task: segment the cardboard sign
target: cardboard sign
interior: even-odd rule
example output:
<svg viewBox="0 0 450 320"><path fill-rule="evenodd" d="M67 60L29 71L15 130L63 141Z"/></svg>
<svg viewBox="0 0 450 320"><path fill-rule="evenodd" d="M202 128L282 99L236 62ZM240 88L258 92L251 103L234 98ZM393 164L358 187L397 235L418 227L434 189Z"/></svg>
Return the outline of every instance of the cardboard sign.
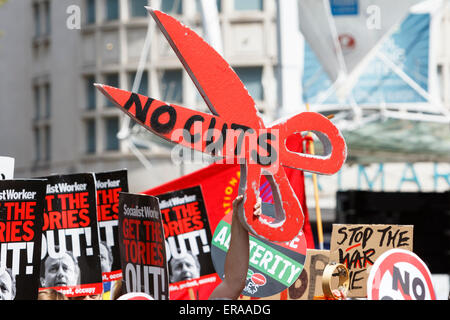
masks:
<svg viewBox="0 0 450 320"><path fill-rule="evenodd" d="M14 169L14 165L15 159L10 157L0 157L0 180L13 179Z"/></svg>
<svg viewBox="0 0 450 320"><path fill-rule="evenodd" d="M151 296L156 300L169 300L167 263L161 214L159 208L158 198L146 195L125 193L121 192L119 195L119 235L122 269L124 282L123 293L142 292Z"/></svg>
<svg viewBox="0 0 450 320"><path fill-rule="evenodd" d="M322 283L322 274L329 260L329 250L322 250L308 249L306 257L305 266L297 281L289 287L288 294L288 299L299 300L312 300L316 296L323 296Z"/></svg>
<svg viewBox="0 0 450 320"><path fill-rule="evenodd" d="M100 240L99 246L101 258L102 277L103 285L103 300L110 300L112 291L116 282L122 280L122 275L120 255L120 249L118 235L118 218L119 192L128 192L127 170L118 170L105 172L95 173L97 196L97 216Z"/></svg>
<svg viewBox="0 0 450 320"><path fill-rule="evenodd" d="M323 250L307 249L305 263L301 273L293 284L286 290L275 295L261 298L263 300L312 300L316 296L323 296L322 283L322 274L329 260L329 250Z"/></svg>
<svg viewBox="0 0 450 320"><path fill-rule="evenodd" d="M269 242L265 240L249 236L250 245L249 262L249 267L247 275L246 285L242 293L243 295L253 297L267 297L279 293L292 285L297 279L301 273L305 262L306 252L306 241L302 232L295 238L289 242L277 244ZM232 214L228 214L221 221L215 231L212 244L212 251L214 266L218 275L223 280L226 255L228 250L231 236L231 226Z"/></svg>
<svg viewBox="0 0 450 320"><path fill-rule="evenodd" d="M241 164L241 178L240 193L245 195L244 209L241 219L245 227L254 234L267 240L281 242L290 241L299 234L304 222L304 217L301 206L289 182L284 167L296 168L323 174L333 174L339 170L346 158L346 147L344 139L337 128L325 117L317 113L305 112L279 122L267 128L259 116L253 100L237 75L223 58L199 36L193 31L175 19L159 11L150 9L148 10L189 74L212 113L207 114L108 86L96 84L97 88L117 106L140 124L155 134L167 140L195 150L210 154L218 158L221 163ZM306 131L314 131L323 144L324 155L316 156L294 152L285 147L288 136ZM261 174L266 174L272 187L276 216L271 219L265 216L257 219L253 216L253 208L259 197Z"/></svg>
<svg viewBox="0 0 450 320"><path fill-rule="evenodd" d="M114 171L95 173L97 196L97 217L99 229L100 243L100 251L102 259L101 268L102 266L102 278L104 282L112 281L121 279L122 275L121 270L120 253L118 235L118 222L119 192L128 192L127 170Z"/></svg>
<svg viewBox="0 0 450 320"><path fill-rule="evenodd" d="M330 246L330 261L344 264L349 269L349 297L367 297L366 287L368 275L368 270L382 253L393 248L400 248L412 251L413 241L413 225L389 225L337 224L333 224Z"/></svg>
<svg viewBox="0 0 450 320"><path fill-rule="evenodd" d="M95 179L92 173L80 173L80 174L54 175L47 177L46 193L44 211L44 221L42 230L41 277L41 288L54 288L69 297L102 294L102 286L97 215Z"/></svg>
<svg viewBox="0 0 450 320"><path fill-rule="evenodd" d="M144 293L138 292L130 292L119 297L117 300L155 300L149 295Z"/></svg>
<svg viewBox="0 0 450 320"><path fill-rule="evenodd" d="M211 232L201 188L198 186L190 188L184 189L171 192L157 196L160 202L161 213L164 225L164 230L170 278L170 289L171 299L208 299L209 295L214 287L219 283L211 258ZM186 289L189 289L187 293L189 297L186 297Z"/></svg>
<svg viewBox="0 0 450 320"><path fill-rule="evenodd" d="M0 294L0 300L37 300L38 290L40 285L39 280L42 230L43 217L42 213L44 203L46 180L0 180L0 283L1 287Z"/></svg>
<svg viewBox="0 0 450 320"><path fill-rule="evenodd" d="M369 300L436 300L434 289L432 283L431 273L423 261L415 254L406 250L400 249L391 249L382 254L376 261L371 270L368 278L367 287Z"/></svg>

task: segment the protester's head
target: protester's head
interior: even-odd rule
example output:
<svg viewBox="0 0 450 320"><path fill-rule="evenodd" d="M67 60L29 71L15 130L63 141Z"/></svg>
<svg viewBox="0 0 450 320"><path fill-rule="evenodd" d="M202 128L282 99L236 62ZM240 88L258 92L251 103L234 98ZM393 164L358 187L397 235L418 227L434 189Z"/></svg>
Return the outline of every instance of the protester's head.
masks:
<svg viewBox="0 0 450 320"><path fill-rule="evenodd" d="M172 283L197 278L200 276L200 264L197 257L190 252L188 250L185 254L177 258L173 257L170 261L170 266L171 272L170 277Z"/></svg>
<svg viewBox="0 0 450 320"><path fill-rule="evenodd" d="M113 256L111 248L103 241L101 241L99 247L100 251L100 255L101 267L102 272L110 272L112 268L113 258Z"/></svg>
<svg viewBox="0 0 450 320"><path fill-rule="evenodd" d="M69 250L61 254L59 254L57 258L49 256L45 259L43 267L44 267L44 273L41 279L42 287L54 287L73 286L79 284L79 270L78 263L76 259Z"/></svg>
<svg viewBox="0 0 450 320"><path fill-rule="evenodd" d="M44 289L38 292L38 300L69 300L67 296L60 292L54 289L50 288L46 289Z"/></svg>
<svg viewBox="0 0 450 320"><path fill-rule="evenodd" d="M15 298L16 290L15 278L12 273L11 269L7 268L0 268L0 300L12 300Z"/></svg>
<svg viewBox="0 0 450 320"><path fill-rule="evenodd" d="M123 285L123 280L121 279L116 281L112 283L114 283L113 289L111 295L111 300L117 300L123 293L123 289L122 291Z"/></svg>

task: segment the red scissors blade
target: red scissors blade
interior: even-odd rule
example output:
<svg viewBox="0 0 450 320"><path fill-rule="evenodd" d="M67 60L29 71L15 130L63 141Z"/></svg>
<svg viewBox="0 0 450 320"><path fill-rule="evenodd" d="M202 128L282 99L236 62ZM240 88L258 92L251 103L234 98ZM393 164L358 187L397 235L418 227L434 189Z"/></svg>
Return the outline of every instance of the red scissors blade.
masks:
<svg viewBox="0 0 450 320"><path fill-rule="evenodd" d="M223 132L229 126L219 117L179 106L167 103L138 94L109 86L100 84L94 84L96 88L119 107L122 111L126 113L143 127L164 139L198 151L210 153L215 146L216 156L223 156L223 152L225 142L225 138L214 141L213 137L208 134L209 130L218 128L217 132Z"/></svg>
<svg viewBox="0 0 450 320"><path fill-rule="evenodd" d="M259 116L255 103L240 79L227 62L206 42L193 31L170 16L160 11L148 8L149 13L154 19L193 81L207 105L213 114L218 115L226 121L232 123L241 123L255 129L264 127L263 121Z"/></svg>

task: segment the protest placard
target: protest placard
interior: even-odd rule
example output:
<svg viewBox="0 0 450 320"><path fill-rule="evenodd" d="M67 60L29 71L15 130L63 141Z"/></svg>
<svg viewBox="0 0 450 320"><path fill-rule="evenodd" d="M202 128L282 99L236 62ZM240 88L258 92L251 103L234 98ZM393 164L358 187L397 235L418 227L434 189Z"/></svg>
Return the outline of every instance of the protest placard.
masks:
<svg viewBox="0 0 450 320"><path fill-rule="evenodd" d="M330 262L335 262L344 264L347 268L349 272L349 297L367 297L367 293L366 288L369 268L374 264L376 259L384 252L390 249L399 248L412 251L413 241L413 225L389 225L375 224L371 225L359 224L333 224L330 246Z"/></svg>
<svg viewBox="0 0 450 320"><path fill-rule="evenodd" d="M249 236L249 265L245 287L242 293L243 295L253 297L265 297L277 294L289 287L295 282L301 273L305 262L306 254L306 242L304 234L300 232L301 233L292 240L284 243L275 243L255 237L252 235ZM214 234L212 242L212 256L215 269L220 278L223 279L225 261L231 238L231 230L232 214L228 214L222 220L217 227ZM243 260L238 263L245 263Z"/></svg>
<svg viewBox="0 0 450 320"><path fill-rule="evenodd" d="M5 157L1 156L0 159L0 180L13 179L14 169L14 165L15 159L11 157Z"/></svg>
<svg viewBox="0 0 450 320"><path fill-rule="evenodd" d="M169 300L168 275L165 244L164 239L164 231L157 197L139 194L134 194L121 192L119 195L119 238L121 258L121 262L124 284L122 288L122 293L142 292L151 296L156 300Z"/></svg>
<svg viewBox="0 0 450 320"><path fill-rule="evenodd" d="M100 250L102 274L103 286L103 299L109 299L114 282L121 279L122 275L120 255L120 249L118 237L118 218L119 196L119 192L128 192L127 170L121 170L95 173L97 196L97 213L100 241Z"/></svg>
<svg viewBox="0 0 450 320"><path fill-rule="evenodd" d="M323 296L322 283L322 274L329 260L329 250L306 249L306 260L302 271L294 283L286 290L275 295L261 298L263 300L312 300L316 297Z"/></svg>
<svg viewBox="0 0 450 320"><path fill-rule="evenodd" d="M123 295L122 295L116 300L154 300L153 297L147 294L140 292L130 292L132 293L127 293Z"/></svg>
<svg viewBox="0 0 450 320"><path fill-rule="evenodd" d="M95 179L92 173L81 173L79 174L55 175L47 177L46 193L44 209L44 219L42 231L41 276L41 288L54 288L69 297L102 294L102 286L97 215Z"/></svg>
<svg viewBox="0 0 450 320"><path fill-rule="evenodd" d="M0 300L37 300L38 290L40 286L39 280L43 214L46 180L27 180L0 180L0 296Z"/></svg>
<svg viewBox="0 0 450 320"><path fill-rule="evenodd" d="M329 250L323 250L307 249L305 265L301 274L296 282L288 288L288 299L305 300L312 300L314 297L323 296L322 283L322 274L329 260Z"/></svg>
<svg viewBox="0 0 450 320"><path fill-rule="evenodd" d="M414 253L403 249L392 249L385 252L379 257L370 271L367 284L368 300L436 300L436 298L433 286L431 273L425 263Z"/></svg>
<svg viewBox="0 0 450 320"><path fill-rule="evenodd" d="M198 186L158 195L164 226L164 230L167 252L167 257L169 265L170 281L170 291L172 299L207 299L214 288L220 282L215 272L211 257L211 232L201 188Z"/></svg>

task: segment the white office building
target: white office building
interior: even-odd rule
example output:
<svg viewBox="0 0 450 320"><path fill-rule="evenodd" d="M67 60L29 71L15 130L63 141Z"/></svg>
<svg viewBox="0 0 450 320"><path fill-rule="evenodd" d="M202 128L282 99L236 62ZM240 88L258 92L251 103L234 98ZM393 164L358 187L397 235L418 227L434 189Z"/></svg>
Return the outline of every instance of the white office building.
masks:
<svg viewBox="0 0 450 320"><path fill-rule="evenodd" d="M123 115L92 86L93 82L104 83L128 90L132 89L148 30L150 30L150 49L143 71L138 92L155 98L206 111L206 107L181 64L144 8L146 0L10 0L3 4L0 11L0 97L2 134L0 140L1 155L15 158L15 177L43 176L47 174L106 170L128 168L131 190L140 191L163 183L202 166L202 164L186 164L181 167L174 167L170 159L170 146L158 147L159 143L152 147L137 144L137 152L145 158L147 168L130 149L127 141L118 139L117 134L122 125ZM275 72L277 64L276 27L276 1L218 1L221 32L223 36L223 54L243 80L262 113L271 117L277 105ZM202 21L198 0L165 0L158 4L152 1L151 5L173 15L187 25L202 34Z"/></svg>

